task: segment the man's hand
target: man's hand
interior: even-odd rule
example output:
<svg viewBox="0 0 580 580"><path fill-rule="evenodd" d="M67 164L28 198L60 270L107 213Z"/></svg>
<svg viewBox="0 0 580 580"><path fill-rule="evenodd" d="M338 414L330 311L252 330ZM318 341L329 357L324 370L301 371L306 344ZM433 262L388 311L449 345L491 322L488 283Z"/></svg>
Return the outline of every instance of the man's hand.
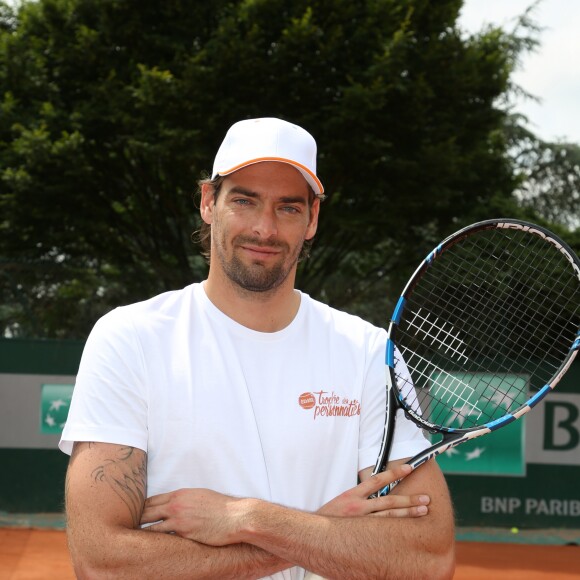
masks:
<svg viewBox="0 0 580 580"><path fill-rule="evenodd" d="M238 534L245 514L245 506L242 500L206 489L182 489L171 492L157 495L147 499L140 524L152 524L147 529L151 531L177 534L182 537L215 546L221 546L239 542ZM340 495L323 506L316 512L320 515L339 517L351 517L371 515L385 517L420 517L428 512L429 497L425 495L391 495L369 500L368 497L393 481L403 478L410 473L411 467L403 464L372 477Z"/></svg>
<svg viewBox="0 0 580 580"><path fill-rule="evenodd" d="M419 517L428 514L429 496L423 494L409 496L392 494L371 499L369 497L394 481L402 479L411 473L412 469L409 465L403 463L367 479L355 487L348 490L321 507L316 513L327 516L336 516L349 517L370 515L385 517Z"/></svg>
<svg viewBox="0 0 580 580"><path fill-rule="evenodd" d="M193 488L179 490L150 497L146 501L140 524L155 523L145 529L152 531L177 534L182 537L209 545L222 546L240 542L236 536L239 526L240 511L236 507L241 500L208 489Z"/></svg>

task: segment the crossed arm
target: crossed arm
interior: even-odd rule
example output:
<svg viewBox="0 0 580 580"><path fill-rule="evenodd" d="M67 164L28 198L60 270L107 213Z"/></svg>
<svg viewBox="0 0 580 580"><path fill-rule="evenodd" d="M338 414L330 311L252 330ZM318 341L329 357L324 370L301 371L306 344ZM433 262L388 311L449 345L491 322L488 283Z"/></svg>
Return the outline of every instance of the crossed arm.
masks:
<svg viewBox="0 0 580 580"><path fill-rule="evenodd" d="M368 496L393 480L408 475L408 468L400 465L371 479L369 469L361 473L361 484L337 497L314 514L290 509L256 499L234 498L205 489L180 490L146 499L146 455L142 450L110 444L76 443L67 474L66 497L68 542L76 573L79 578L218 578L222 579L261 578L294 565L302 566L327 578L366 578L409 577L450 578L453 573L453 517L445 482L434 462L430 462L404 481L387 497L368 500ZM429 506L418 491L429 489ZM160 522L142 530L140 523Z"/></svg>

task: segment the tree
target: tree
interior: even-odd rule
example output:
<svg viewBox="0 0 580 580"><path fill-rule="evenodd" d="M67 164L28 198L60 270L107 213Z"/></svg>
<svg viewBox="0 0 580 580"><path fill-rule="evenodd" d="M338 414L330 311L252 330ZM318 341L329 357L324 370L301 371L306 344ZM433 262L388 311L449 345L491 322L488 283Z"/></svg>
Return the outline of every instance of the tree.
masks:
<svg viewBox="0 0 580 580"><path fill-rule="evenodd" d="M563 142L547 142L537 137L524 126L523 120L516 115L511 115L506 126L506 135L508 139L508 149L517 182L515 193L522 215L551 229L562 237L579 256L580 252L580 148L578 144Z"/></svg>
<svg viewBox="0 0 580 580"><path fill-rule="evenodd" d="M508 155L504 126L508 112L497 101L510 90L510 76L523 46L522 37L491 28L467 39L456 25L461 0L248 0L201 2L175 0L153 3L130 0L40 0L23 3L16 15L0 2L0 294L3 306L0 321L4 331L19 336L84 337L98 316L111 308L204 278L206 266L188 237L199 224L192 197L202 170L209 169L220 140L231 122L257 116L279 116L307 127L319 141L319 172L330 196L325 205L312 257L300 267L299 285L312 295L381 323L387 292L393 299L400 282L437 240L468 221L518 211L512 194L516 181Z"/></svg>
<svg viewBox="0 0 580 580"><path fill-rule="evenodd" d="M524 207L530 208L550 222L569 230L580 230L580 145L562 142L552 143L543 141L528 133L520 142L515 158L522 182L517 191L518 198Z"/></svg>

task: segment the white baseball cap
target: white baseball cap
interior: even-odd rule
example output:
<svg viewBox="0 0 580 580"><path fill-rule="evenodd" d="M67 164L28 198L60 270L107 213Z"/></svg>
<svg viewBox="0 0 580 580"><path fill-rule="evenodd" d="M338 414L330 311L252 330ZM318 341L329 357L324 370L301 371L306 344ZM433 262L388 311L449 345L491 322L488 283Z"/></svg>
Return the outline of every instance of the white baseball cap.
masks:
<svg viewBox="0 0 580 580"><path fill-rule="evenodd" d="M291 123L275 118L260 118L240 121L234 124L228 131L217 153L213 166L212 179L218 176L225 176L250 165L266 161L289 163L298 169L312 188L316 196L323 197L324 187L316 175L316 156L317 150L316 143L312 135L302 128Z"/></svg>

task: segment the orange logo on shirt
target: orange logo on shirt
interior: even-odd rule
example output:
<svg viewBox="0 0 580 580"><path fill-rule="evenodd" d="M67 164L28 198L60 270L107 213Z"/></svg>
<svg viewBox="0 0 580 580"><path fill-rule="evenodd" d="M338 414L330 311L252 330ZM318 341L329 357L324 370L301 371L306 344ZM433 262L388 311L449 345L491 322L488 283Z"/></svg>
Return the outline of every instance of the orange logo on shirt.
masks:
<svg viewBox="0 0 580 580"><path fill-rule="evenodd" d="M360 402L356 399L350 399L347 397L342 397L334 392L320 391L316 392L306 392L300 395L298 401L300 406L305 410L314 409L313 416L314 421L318 417L350 417L360 415Z"/></svg>
<svg viewBox="0 0 580 580"><path fill-rule="evenodd" d="M299 404L302 408L307 409L311 409L316 404L316 400L313 394L309 392L308 392L301 394L299 398Z"/></svg>

